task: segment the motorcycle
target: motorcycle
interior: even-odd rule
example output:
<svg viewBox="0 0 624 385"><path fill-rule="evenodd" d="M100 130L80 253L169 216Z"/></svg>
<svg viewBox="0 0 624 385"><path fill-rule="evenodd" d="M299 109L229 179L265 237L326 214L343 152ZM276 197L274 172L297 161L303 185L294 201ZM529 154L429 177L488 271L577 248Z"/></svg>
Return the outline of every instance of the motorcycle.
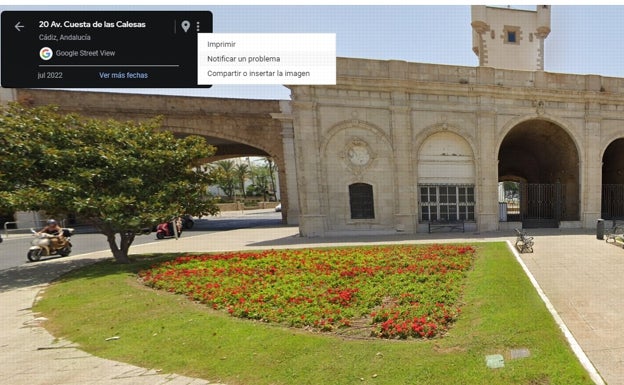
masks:
<svg viewBox="0 0 624 385"><path fill-rule="evenodd" d="M74 231L74 228L63 228L63 233L64 241L60 241L58 236L46 233L37 233L33 228L31 231L35 237L31 242L31 246L27 254L28 260L32 262L39 261L43 257L58 255L62 257L68 256L71 252L72 246L70 238Z"/></svg>
<svg viewBox="0 0 624 385"><path fill-rule="evenodd" d="M163 239L167 237L174 237L178 238L181 235L183 227L181 218L177 218L171 221L159 224L156 228L156 237L159 239Z"/></svg>

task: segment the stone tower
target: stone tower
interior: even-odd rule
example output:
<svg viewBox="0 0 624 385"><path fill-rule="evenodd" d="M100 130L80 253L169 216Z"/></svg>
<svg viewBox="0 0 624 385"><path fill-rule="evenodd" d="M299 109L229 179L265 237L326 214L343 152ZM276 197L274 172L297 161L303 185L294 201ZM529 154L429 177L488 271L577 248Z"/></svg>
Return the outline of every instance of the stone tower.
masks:
<svg viewBox="0 0 624 385"><path fill-rule="evenodd" d="M551 7L547 5L537 5L535 11L471 5L473 37L473 50L479 59L479 66L494 67L494 68L531 71L544 70L544 41L550 32L550 17Z"/></svg>

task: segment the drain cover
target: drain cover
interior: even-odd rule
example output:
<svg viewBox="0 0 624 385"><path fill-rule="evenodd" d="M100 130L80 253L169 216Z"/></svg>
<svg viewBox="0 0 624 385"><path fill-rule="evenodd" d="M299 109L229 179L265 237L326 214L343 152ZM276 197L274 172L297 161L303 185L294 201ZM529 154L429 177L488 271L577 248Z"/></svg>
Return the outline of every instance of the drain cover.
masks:
<svg viewBox="0 0 624 385"><path fill-rule="evenodd" d="M486 366L492 369L505 367L504 366L504 359L502 355L498 354L494 355L487 355L486 358Z"/></svg>

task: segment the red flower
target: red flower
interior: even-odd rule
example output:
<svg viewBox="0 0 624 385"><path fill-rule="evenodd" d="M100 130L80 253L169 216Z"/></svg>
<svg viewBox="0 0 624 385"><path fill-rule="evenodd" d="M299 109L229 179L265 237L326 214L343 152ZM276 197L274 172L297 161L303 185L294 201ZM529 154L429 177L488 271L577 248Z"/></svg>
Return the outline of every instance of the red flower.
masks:
<svg viewBox="0 0 624 385"><path fill-rule="evenodd" d="M203 302L215 309L224 309L233 316L258 319L268 322L281 322L293 326L312 326L324 332L351 325L350 318L370 313L373 335L385 338L432 338L444 332L462 311L457 304L461 296L462 281L466 270L470 268L476 251L472 246L442 245L418 246L412 245L323 249L274 250L209 254L197 256L186 255L138 273L142 282L153 287L186 295L190 299Z"/></svg>

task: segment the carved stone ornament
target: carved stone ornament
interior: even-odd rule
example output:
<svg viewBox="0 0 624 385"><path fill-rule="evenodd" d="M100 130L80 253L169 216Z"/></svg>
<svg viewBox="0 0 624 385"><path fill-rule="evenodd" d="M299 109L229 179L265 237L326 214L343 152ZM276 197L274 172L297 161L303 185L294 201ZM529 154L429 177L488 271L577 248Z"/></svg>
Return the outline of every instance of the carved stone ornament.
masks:
<svg viewBox="0 0 624 385"><path fill-rule="evenodd" d="M440 126L442 129L443 130L448 130L448 123L447 121L448 119L446 115L442 115L440 118Z"/></svg>
<svg viewBox="0 0 624 385"><path fill-rule="evenodd" d="M370 165L375 156L368 143L358 138L353 138L347 145L344 150L343 157L348 165L356 174L360 174L366 167Z"/></svg>
<svg viewBox="0 0 624 385"><path fill-rule="evenodd" d="M539 115L543 115L545 112L545 102L542 100L536 100L538 101L534 101L534 105L536 108L536 113Z"/></svg>

